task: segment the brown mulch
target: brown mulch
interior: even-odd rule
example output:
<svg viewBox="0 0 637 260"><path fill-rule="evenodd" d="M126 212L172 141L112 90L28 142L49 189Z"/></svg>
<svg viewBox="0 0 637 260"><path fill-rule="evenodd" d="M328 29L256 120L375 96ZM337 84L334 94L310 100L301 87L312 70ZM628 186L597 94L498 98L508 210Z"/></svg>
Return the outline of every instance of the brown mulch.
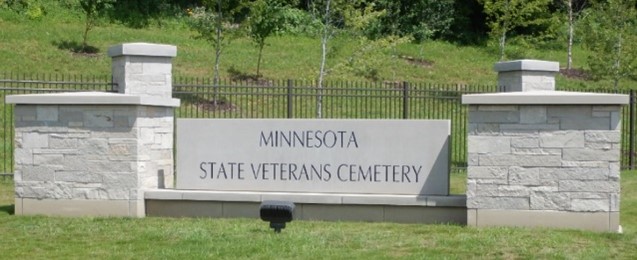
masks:
<svg viewBox="0 0 637 260"><path fill-rule="evenodd" d="M434 62L433 61L420 58L416 58L411 56L400 56L401 59L405 60L409 63L413 65L420 66L420 67L429 68L433 66L434 64Z"/></svg>
<svg viewBox="0 0 637 260"><path fill-rule="evenodd" d="M591 78L590 74L585 70L581 69L573 68L571 69L561 68L560 71L561 74L566 77L572 79L586 80L590 80Z"/></svg>
<svg viewBox="0 0 637 260"><path fill-rule="evenodd" d="M196 104L200 109L208 111L234 111L238 108L235 105L230 102L224 100L220 100L215 103L214 101L210 100L211 101L202 102L198 102L200 103Z"/></svg>

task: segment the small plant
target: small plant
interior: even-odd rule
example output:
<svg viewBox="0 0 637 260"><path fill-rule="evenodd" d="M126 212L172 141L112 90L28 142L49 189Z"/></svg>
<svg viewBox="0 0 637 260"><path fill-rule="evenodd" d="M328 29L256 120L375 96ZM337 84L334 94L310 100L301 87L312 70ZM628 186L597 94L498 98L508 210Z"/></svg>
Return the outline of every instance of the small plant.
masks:
<svg viewBox="0 0 637 260"><path fill-rule="evenodd" d="M84 30L81 48L78 52L89 53L93 53L97 49L88 45L88 35L91 29L95 26L97 22L99 17L107 12L112 6L115 0L80 0L79 2L82 10L85 16L85 28Z"/></svg>
<svg viewBox="0 0 637 260"><path fill-rule="evenodd" d="M226 47L236 35L236 28L230 25L229 13L224 13L224 7L221 0L217 0L215 3L209 2L208 8L202 7L197 7L193 9L187 9L187 13L189 17L188 22L189 28L197 34L193 38L204 40L211 44L214 49L214 58L213 77L214 95L212 103L215 107L221 99L218 94L219 76L219 67L222 54Z"/></svg>
<svg viewBox="0 0 637 260"><path fill-rule="evenodd" d="M266 39L284 30L285 28L285 19L284 12L288 7L282 2L274 0L259 0L253 2L250 7L250 16L247 22L248 34L253 41L257 46L258 50L258 57L256 75L260 78L260 67L262 59L262 53L263 49L266 44Z"/></svg>

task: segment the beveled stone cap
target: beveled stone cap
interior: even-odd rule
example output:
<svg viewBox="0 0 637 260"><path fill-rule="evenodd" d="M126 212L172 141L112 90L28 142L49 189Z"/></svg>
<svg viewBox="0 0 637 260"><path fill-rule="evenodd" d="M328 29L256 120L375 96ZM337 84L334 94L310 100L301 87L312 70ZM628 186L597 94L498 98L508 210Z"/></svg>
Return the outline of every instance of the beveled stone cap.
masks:
<svg viewBox="0 0 637 260"><path fill-rule="evenodd" d="M538 60L530 60L526 59L524 60L518 60L502 62L499 62L494 65L494 70L498 72L515 71L536 71L555 72L559 72L559 62L546 61Z"/></svg>
<svg viewBox="0 0 637 260"><path fill-rule="evenodd" d="M107 52L109 57L126 56L141 56L164 57L176 57L177 51L177 47L173 45L156 44L148 43L126 43L122 44L116 45L110 47Z"/></svg>
<svg viewBox="0 0 637 260"><path fill-rule="evenodd" d="M508 92L480 94L471 94L462 96L462 104L473 105L625 105L629 103L629 96L622 94L589 93L581 92L547 91L533 91L529 92Z"/></svg>
<svg viewBox="0 0 637 260"><path fill-rule="evenodd" d="M116 93L96 92L73 92L71 93L59 93L11 95L5 97L5 103L10 104L49 105L140 105L166 107L180 107L180 99L133 95Z"/></svg>

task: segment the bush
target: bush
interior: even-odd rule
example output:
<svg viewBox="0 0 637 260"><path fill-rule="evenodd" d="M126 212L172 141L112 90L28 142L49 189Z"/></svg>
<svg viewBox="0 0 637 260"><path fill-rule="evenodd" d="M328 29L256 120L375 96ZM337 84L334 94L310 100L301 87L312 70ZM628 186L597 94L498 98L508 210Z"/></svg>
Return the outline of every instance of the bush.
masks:
<svg viewBox="0 0 637 260"><path fill-rule="evenodd" d="M40 0L3 0L0 2L0 6L6 7L23 16L31 20L40 20L46 13L43 5Z"/></svg>

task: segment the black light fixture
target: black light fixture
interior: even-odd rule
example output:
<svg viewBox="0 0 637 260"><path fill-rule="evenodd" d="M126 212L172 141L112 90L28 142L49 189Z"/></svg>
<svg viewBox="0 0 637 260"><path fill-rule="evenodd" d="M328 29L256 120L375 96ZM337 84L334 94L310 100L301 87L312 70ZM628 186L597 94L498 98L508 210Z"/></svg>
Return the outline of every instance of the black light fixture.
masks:
<svg viewBox="0 0 637 260"><path fill-rule="evenodd" d="M261 203L260 210L260 218L264 221L270 222L270 227L273 228L276 233L280 233L281 229L285 228L287 222L291 222L293 219L293 213L295 206L293 202L285 201L266 200Z"/></svg>

